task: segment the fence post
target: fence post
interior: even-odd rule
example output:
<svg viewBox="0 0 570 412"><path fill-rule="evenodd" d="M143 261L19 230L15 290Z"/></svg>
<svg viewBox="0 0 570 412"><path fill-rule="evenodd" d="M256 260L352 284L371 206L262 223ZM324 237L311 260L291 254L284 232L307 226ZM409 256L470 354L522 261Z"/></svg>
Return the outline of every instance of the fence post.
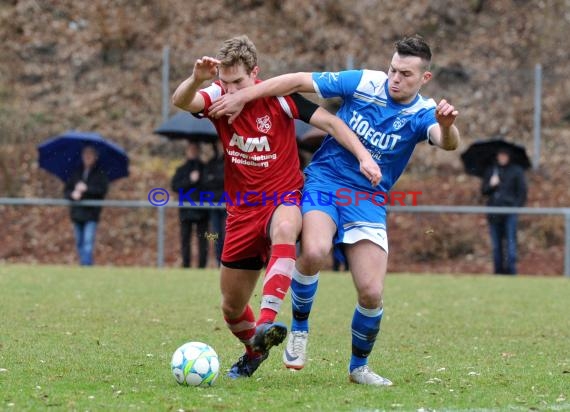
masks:
<svg viewBox="0 0 570 412"><path fill-rule="evenodd" d="M541 108L542 70L541 64L535 64L535 73L534 80L535 84L534 97L534 141L533 164L533 169L538 170L540 161L541 141Z"/></svg>
<svg viewBox="0 0 570 412"><path fill-rule="evenodd" d="M169 114L170 101L169 80L169 46L164 46L163 50L162 67L162 121L164 122L168 120Z"/></svg>
<svg viewBox="0 0 570 412"><path fill-rule="evenodd" d="M348 54L346 58L345 70L353 70L354 68L354 57L352 54Z"/></svg>
<svg viewBox="0 0 570 412"><path fill-rule="evenodd" d="M570 279L570 212L566 212L564 215L564 236L565 238L564 243L564 276L569 277Z"/></svg>
<svg viewBox="0 0 570 412"><path fill-rule="evenodd" d="M162 268L164 265L164 234L165 216L164 207L156 207L158 216L157 223L157 267Z"/></svg>

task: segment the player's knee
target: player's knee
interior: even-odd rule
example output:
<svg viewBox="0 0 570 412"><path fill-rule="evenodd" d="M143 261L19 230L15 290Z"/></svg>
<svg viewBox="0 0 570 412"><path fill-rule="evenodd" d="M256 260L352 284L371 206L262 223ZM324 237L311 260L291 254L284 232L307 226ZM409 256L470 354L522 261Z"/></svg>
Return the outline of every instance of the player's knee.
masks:
<svg viewBox="0 0 570 412"><path fill-rule="evenodd" d="M223 299L221 307L224 317L230 319L236 319L241 316L245 308L242 304L238 304L237 302L233 302L226 299Z"/></svg>
<svg viewBox="0 0 570 412"><path fill-rule="evenodd" d="M370 287L358 291L358 300L360 305L367 308L377 308L382 306L382 295L383 291L381 289Z"/></svg>
<svg viewBox="0 0 570 412"><path fill-rule="evenodd" d="M272 237L272 243L295 243L300 233L301 225L291 221L281 221L274 224L271 231Z"/></svg>
<svg viewBox="0 0 570 412"><path fill-rule="evenodd" d="M302 249L302 253L303 259L311 265L315 265L320 267L325 261L327 259L331 249L331 245L317 242L311 242L311 243L303 245Z"/></svg>

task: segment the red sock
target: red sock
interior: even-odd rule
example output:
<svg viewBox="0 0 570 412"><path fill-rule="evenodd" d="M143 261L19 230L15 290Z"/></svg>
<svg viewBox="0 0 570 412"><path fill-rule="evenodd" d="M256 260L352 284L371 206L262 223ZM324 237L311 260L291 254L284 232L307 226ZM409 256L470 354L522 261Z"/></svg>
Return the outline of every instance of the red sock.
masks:
<svg viewBox="0 0 570 412"><path fill-rule="evenodd" d="M255 328L256 326L254 313L250 305L247 305L243 313L237 319L229 319L224 316L226 324L234 336L235 336L245 345L247 353L251 355L254 354L251 347L251 341L255 333Z"/></svg>
<svg viewBox="0 0 570 412"><path fill-rule="evenodd" d="M260 315L258 320L258 324L274 321L281 306L283 300L291 284L292 273L295 267L296 249L295 245L285 244L275 244L272 248L271 256L269 261L264 279L263 292Z"/></svg>

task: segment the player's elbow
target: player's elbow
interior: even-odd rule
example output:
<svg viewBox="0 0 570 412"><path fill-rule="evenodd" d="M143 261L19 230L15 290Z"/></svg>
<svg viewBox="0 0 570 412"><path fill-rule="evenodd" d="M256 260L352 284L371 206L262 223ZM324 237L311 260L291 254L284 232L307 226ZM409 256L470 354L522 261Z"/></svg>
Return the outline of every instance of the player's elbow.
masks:
<svg viewBox="0 0 570 412"><path fill-rule="evenodd" d="M171 98L171 104L176 107L180 107L180 102L178 98L177 99L176 95L173 95Z"/></svg>
<svg viewBox="0 0 570 412"><path fill-rule="evenodd" d="M197 107L195 107L196 105L191 102L189 103L187 102L183 99L174 95L171 99L171 103L176 107L185 111L187 111L193 113L199 112L201 109Z"/></svg>
<svg viewBox="0 0 570 412"><path fill-rule="evenodd" d="M340 127L336 124L334 122L335 119L332 119L330 114L330 117L328 113L326 115L319 119L319 122L310 123L314 126L335 137L339 135ZM326 109L321 109L324 110Z"/></svg>
<svg viewBox="0 0 570 412"><path fill-rule="evenodd" d="M174 93L171 98L171 104L179 108L184 109L184 107L182 99L175 93Z"/></svg>
<svg viewBox="0 0 570 412"><path fill-rule="evenodd" d="M441 148L446 151L453 151L457 149L459 145L459 142L457 141L453 141L455 142L446 142L446 144L442 145Z"/></svg>

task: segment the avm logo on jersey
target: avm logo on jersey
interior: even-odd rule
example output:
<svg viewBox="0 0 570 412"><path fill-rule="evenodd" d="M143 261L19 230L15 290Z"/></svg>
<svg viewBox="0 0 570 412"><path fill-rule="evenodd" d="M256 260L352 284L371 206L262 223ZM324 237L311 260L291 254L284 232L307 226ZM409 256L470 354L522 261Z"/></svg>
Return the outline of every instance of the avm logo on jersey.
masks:
<svg viewBox="0 0 570 412"><path fill-rule="evenodd" d="M387 193L380 191L372 192L355 190L348 188L340 188L334 191L312 193L306 192L301 194L296 191L279 193L275 192L260 192L256 191L236 192L234 196L230 196L225 190L219 197L212 191L199 191L194 188L186 191L178 190L178 206L244 206L251 207L286 205L297 205L326 206L335 205L340 207L373 205L378 206L418 206L418 198L422 195L422 191L394 191ZM148 194L148 200L151 205L159 207L167 205L170 199L170 194L165 188L152 188Z"/></svg>

